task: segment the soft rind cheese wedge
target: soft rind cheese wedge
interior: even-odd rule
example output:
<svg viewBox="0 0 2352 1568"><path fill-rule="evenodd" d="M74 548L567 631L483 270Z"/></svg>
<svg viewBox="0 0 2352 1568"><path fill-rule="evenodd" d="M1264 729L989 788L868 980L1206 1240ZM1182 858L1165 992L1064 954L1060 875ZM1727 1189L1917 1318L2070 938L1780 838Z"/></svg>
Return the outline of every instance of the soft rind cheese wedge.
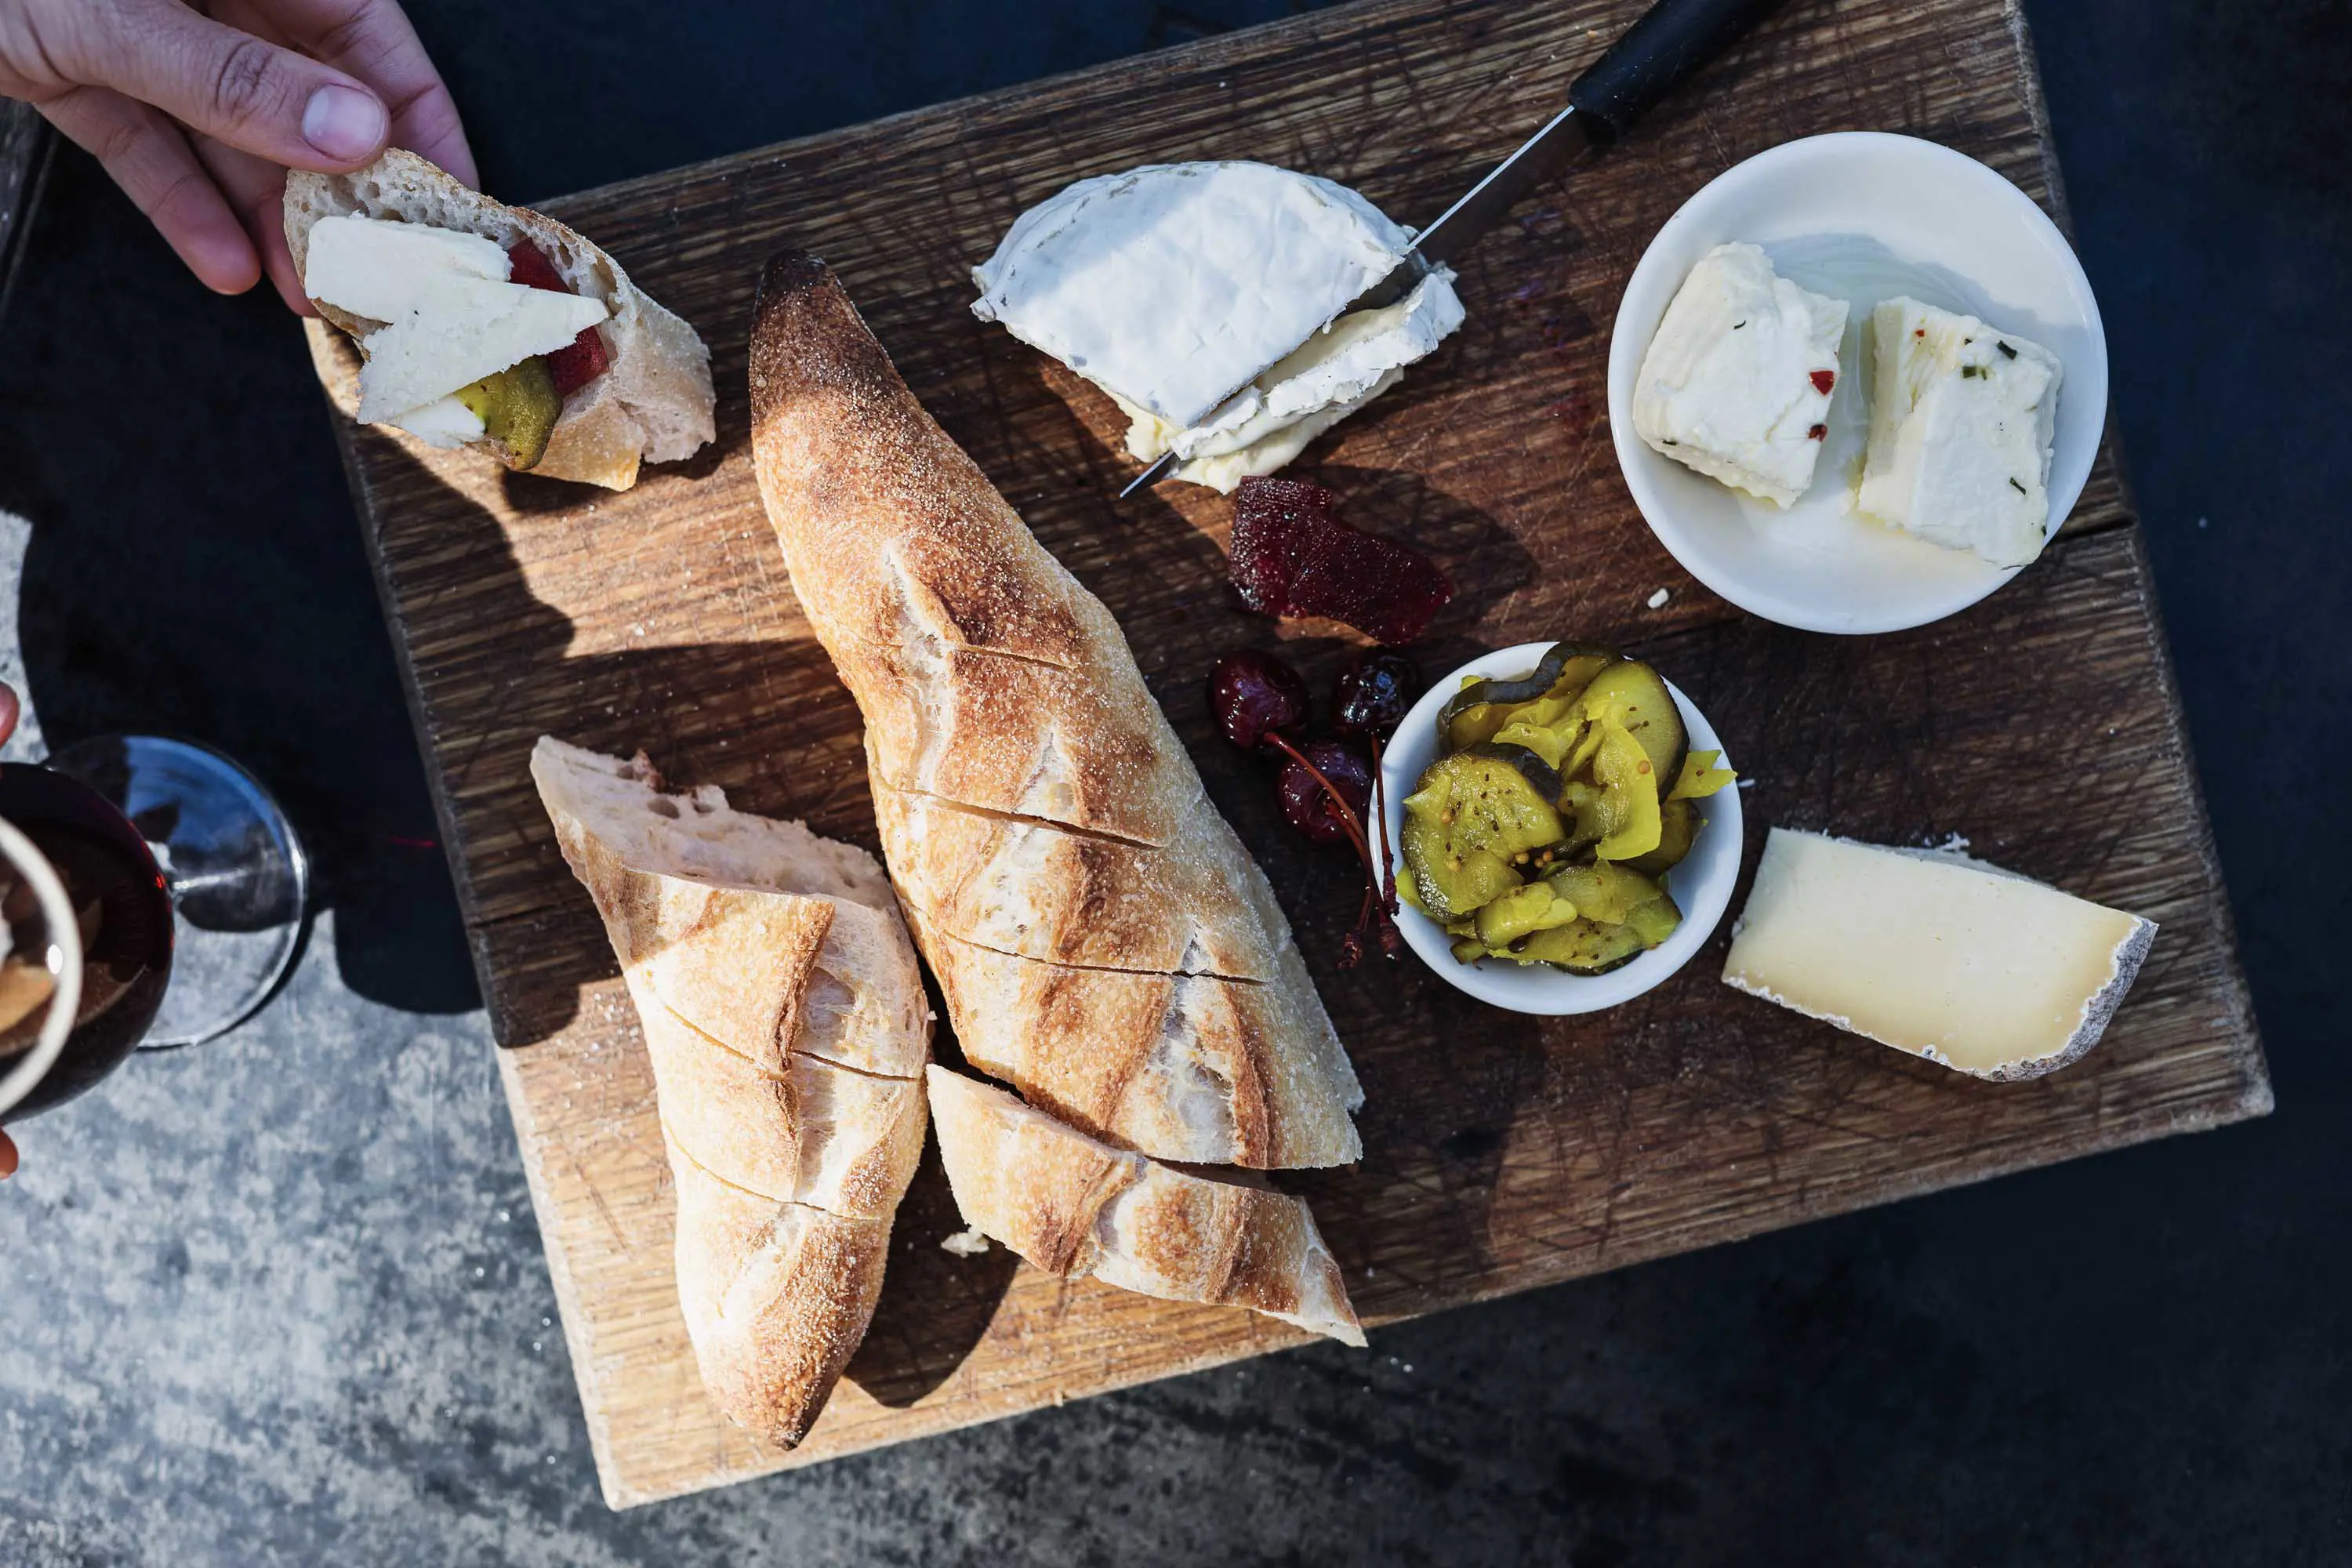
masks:
<svg viewBox="0 0 2352 1568"><path fill-rule="evenodd" d="M1175 477L1231 493L1244 478L1271 474L1288 463L1318 436L1397 383L1405 366L1429 354L1465 320L1450 268L1440 268L1423 279L1405 299L1387 307L1342 315L1190 430L1179 430L1124 399L1118 399L1131 421L1126 443L1129 454L1148 463L1174 449L1183 458Z"/></svg>
<svg viewBox="0 0 2352 1568"><path fill-rule="evenodd" d="M1735 929L1723 978L1737 988L1975 1077L2000 1081L2039 1077L2075 1060L2095 1043L2140 968L2158 928L2148 920L2098 905L1952 852L1893 848L1775 826L1769 836L1751 893Z"/></svg>
<svg viewBox="0 0 2352 1568"><path fill-rule="evenodd" d="M1155 165L1079 182L1023 214L973 278L982 293L972 309L1107 391L1130 417L1129 450L1153 458L1173 448L1187 459L1180 477L1229 489L1246 475L1274 471L1334 423L1394 384L1402 366L1427 354L1464 317L1451 273L1440 268L1395 307L1343 317L1346 308L1407 256L1412 236L1356 192L1327 180L1254 162Z"/></svg>
<svg viewBox="0 0 2352 1568"><path fill-rule="evenodd" d="M1838 378L1838 349L1850 310L1844 301L1812 293L1777 275L1764 250L1751 244L1731 243L1713 249L1694 267L1662 319L1638 372L1633 405L1636 434L1660 454L1727 484L1788 508L1811 485Z"/></svg>
<svg viewBox="0 0 2352 1568"><path fill-rule="evenodd" d="M2037 558L2046 539L2051 510L2047 489L2062 363L2047 349L1974 318L1900 297L1878 303L1868 323L1874 382L1868 442L1856 505L1864 514L1950 549L1971 551L1997 566L2019 567Z"/></svg>

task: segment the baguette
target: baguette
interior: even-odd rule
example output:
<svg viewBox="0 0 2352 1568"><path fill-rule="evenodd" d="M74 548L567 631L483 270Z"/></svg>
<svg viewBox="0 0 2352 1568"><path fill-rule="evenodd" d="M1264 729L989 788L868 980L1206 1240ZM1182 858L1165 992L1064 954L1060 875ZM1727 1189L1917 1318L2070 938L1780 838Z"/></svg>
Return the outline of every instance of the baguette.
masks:
<svg viewBox="0 0 2352 1568"><path fill-rule="evenodd" d="M792 824L735 813L715 787L670 795L644 757L624 763L542 737L530 766L564 855L602 915L642 1025L678 1205L676 1262L680 1304L706 1386L730 1418L787 1447L803 1436L863 1334L880 1288L891 1221L920 1154L927 1117L919 1072L928 1057L929 1020L916 960L887 882L869 856Z"/></svg>
<svg viewBox="0 0 2352 1568"><path fill-rule="evenodd" d="M635 484L641 462L679 461L716 437L715 402L707 348L689 324L635 289L615 259L572 229L536 212L495 202L413 153L391 148L369 167L342 175L295 171L288 178L283 205L284 227L298 276L307 268L310 226L323 216L351 215L425 224L488 237L504 247L527 238L545 255L573 293L608 305L612 316L599 327L610 360L609 369L567 397L544 453L529 471L624 490ZM356 339L380 325L312 300L320 315Z"/></svg>
<svg viewBox="0 0 2352 1568"><path fill-rule="evenodd" d="M870 771L891 874L971 1059L1094 1133L1155 1158L1270 1167L1343 1164L1361 1152L1350 1115L1362 1093L1265 879L1209 801L1189 756L1146 687L1114 619L1037 542L973 463L923 411L824 263L795 252L772 261L761 284L750 357L754 454L761 490L801 604L866 717Z"/></svg>
<svg viewBox="0 0 2352 1568"><path fill-rule="evenodd" d="M1002 1089L934 1066L928 1072L934 1122L950 1184L965 1221L1046 1271L1066 1278L1093 1279L1164 1300L1245 1307L1360 1348L1366 1342L1346 1293L1343 1278L1303 1201L1262 1187L1179 1170L1103 1144L1033 1109Z"/></svg>

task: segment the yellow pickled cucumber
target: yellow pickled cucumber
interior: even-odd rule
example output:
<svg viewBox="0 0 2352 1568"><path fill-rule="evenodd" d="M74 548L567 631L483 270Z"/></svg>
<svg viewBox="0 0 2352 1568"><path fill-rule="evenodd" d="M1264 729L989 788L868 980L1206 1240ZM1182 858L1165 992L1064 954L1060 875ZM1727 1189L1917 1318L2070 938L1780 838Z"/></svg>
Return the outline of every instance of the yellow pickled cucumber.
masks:
<svg viewBox="0 0 2352 1568"><path fill-rule="evenodd" d="M1440 760L1424 772L1414 793L1404 800L1403 855L1423 907L1440 918L1466 913L1520 883L1521 879L1510 863L1514 857L1559 841L1564 830L1558 812L1520 769L1497 757L1459 753Z"/></svg>
<svg viewBox="0 0 2352 1568"><path fill-rule="evenodd" d="M1592 762L1593 777L1601 788L1600 810L1604 832L1592 847L1597 858L1609 860L1626 860L1645 855L1658 848L1663 835L1659 781L1651 758L1631 733L1604 714L1594 725L1602 734Z"/></svg>
<svg viewBox="0 0 2352 1568"><path fill-rule="evenodd" d="M1531 933L1568 923L1580 916L1577 906L1558 895L1552 884L1535 881L1495 898L1476 911L1475 935L1490 949L1501 949Z"/></svg>
<svg viewBox="0 0 2352 1568"><path fill-rule="evenodd" d="M1712 750L1689 752L1666 797L1672 803L1705 797L1716 794L1738 777L1733 770L1720 765L1720 752Z"/></svg>
<svg viewBox="0 0 2352 1568"><path fill-rule="evenodd" d="M509 467L529 470L542 458L563 405L543 357L534 356L459 389L453 395L484 423L486 437L503 445Z"/></svg>

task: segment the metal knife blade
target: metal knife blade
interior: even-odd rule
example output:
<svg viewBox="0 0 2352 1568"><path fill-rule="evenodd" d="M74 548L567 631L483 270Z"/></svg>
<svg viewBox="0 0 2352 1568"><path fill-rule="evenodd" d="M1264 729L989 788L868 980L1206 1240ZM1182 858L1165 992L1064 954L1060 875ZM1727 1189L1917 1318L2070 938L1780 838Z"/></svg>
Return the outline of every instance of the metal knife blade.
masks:
<svg viewBox="0 0 2352 1568"><path fill-rule="evenodd" d="M1401 301L1433 268L1456 258L1505 217L1517 200L1566 171L1582 153L1615 141L1634 120L1780 4L1782 0L1659 0L1570 85L1569 104L1419 234L1397 267L1339 312L1339 316ZM1158 458L1118 492L1122 500L1170 475L1183 460L1172 450ZM1295 347L1227 392L1228 397L1255 382Z"/></svg>

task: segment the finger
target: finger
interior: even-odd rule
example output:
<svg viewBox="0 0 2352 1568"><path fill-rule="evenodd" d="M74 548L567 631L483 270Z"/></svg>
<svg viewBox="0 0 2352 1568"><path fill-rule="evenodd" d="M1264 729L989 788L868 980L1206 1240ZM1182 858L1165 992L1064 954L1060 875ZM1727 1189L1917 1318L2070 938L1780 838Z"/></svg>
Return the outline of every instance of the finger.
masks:
<svg viewBox="0 0 2352 1568"><path fill-rule="evenodd" d="M15 690L4 683L0 683L0 742L5 742L15 730L20 717L20 701Z"/></svg>
<svg viewBox="0 0 2352 1568"><path fill-rule="evenodd" d="M362 166L380 153L390 132L390 112L373 90L341 71L198 14L174 0L113 0L112 4L70 8L80 26L69 28L51 54L68 79L104 86L161 110L192 130L287 166L337 173Z"/></svg>
<svg viewBox="0 0 2352 1568"><path fill-rule="evenodd" d="M376 91L390 110L392 143L418 153L470 186L479 178L454 100L397 0L226 0L212 9L217 18L287 43L357 79Z"/></svg>
<svg viewBox="0 0 2352 1568"><path fill-rule="evenodd" d="M102 89L82 87L40 103L39 110L60 132L98 157L112 177L205 285L226 295L243 292L259 278L259 262L248 235L194 154L181 131L154 109Z"/></svg>
<svg viewBox="0 0 2352 1568"><path fill-rule="evenodd" d="M205 137L193 138L194 151L234 210L259 254L262 269L291 309L300 315L316 314L306 296L286 240L283 203L286 171L262 159Z"/></svg>
<svg viewBox="0 0 2352 1568"><path fill-rule="evenodd" d="M0 1132L0 1179L5 1179L14 1174L18 1165L18 1153L16 1146L5 1132Z"/></svg>

